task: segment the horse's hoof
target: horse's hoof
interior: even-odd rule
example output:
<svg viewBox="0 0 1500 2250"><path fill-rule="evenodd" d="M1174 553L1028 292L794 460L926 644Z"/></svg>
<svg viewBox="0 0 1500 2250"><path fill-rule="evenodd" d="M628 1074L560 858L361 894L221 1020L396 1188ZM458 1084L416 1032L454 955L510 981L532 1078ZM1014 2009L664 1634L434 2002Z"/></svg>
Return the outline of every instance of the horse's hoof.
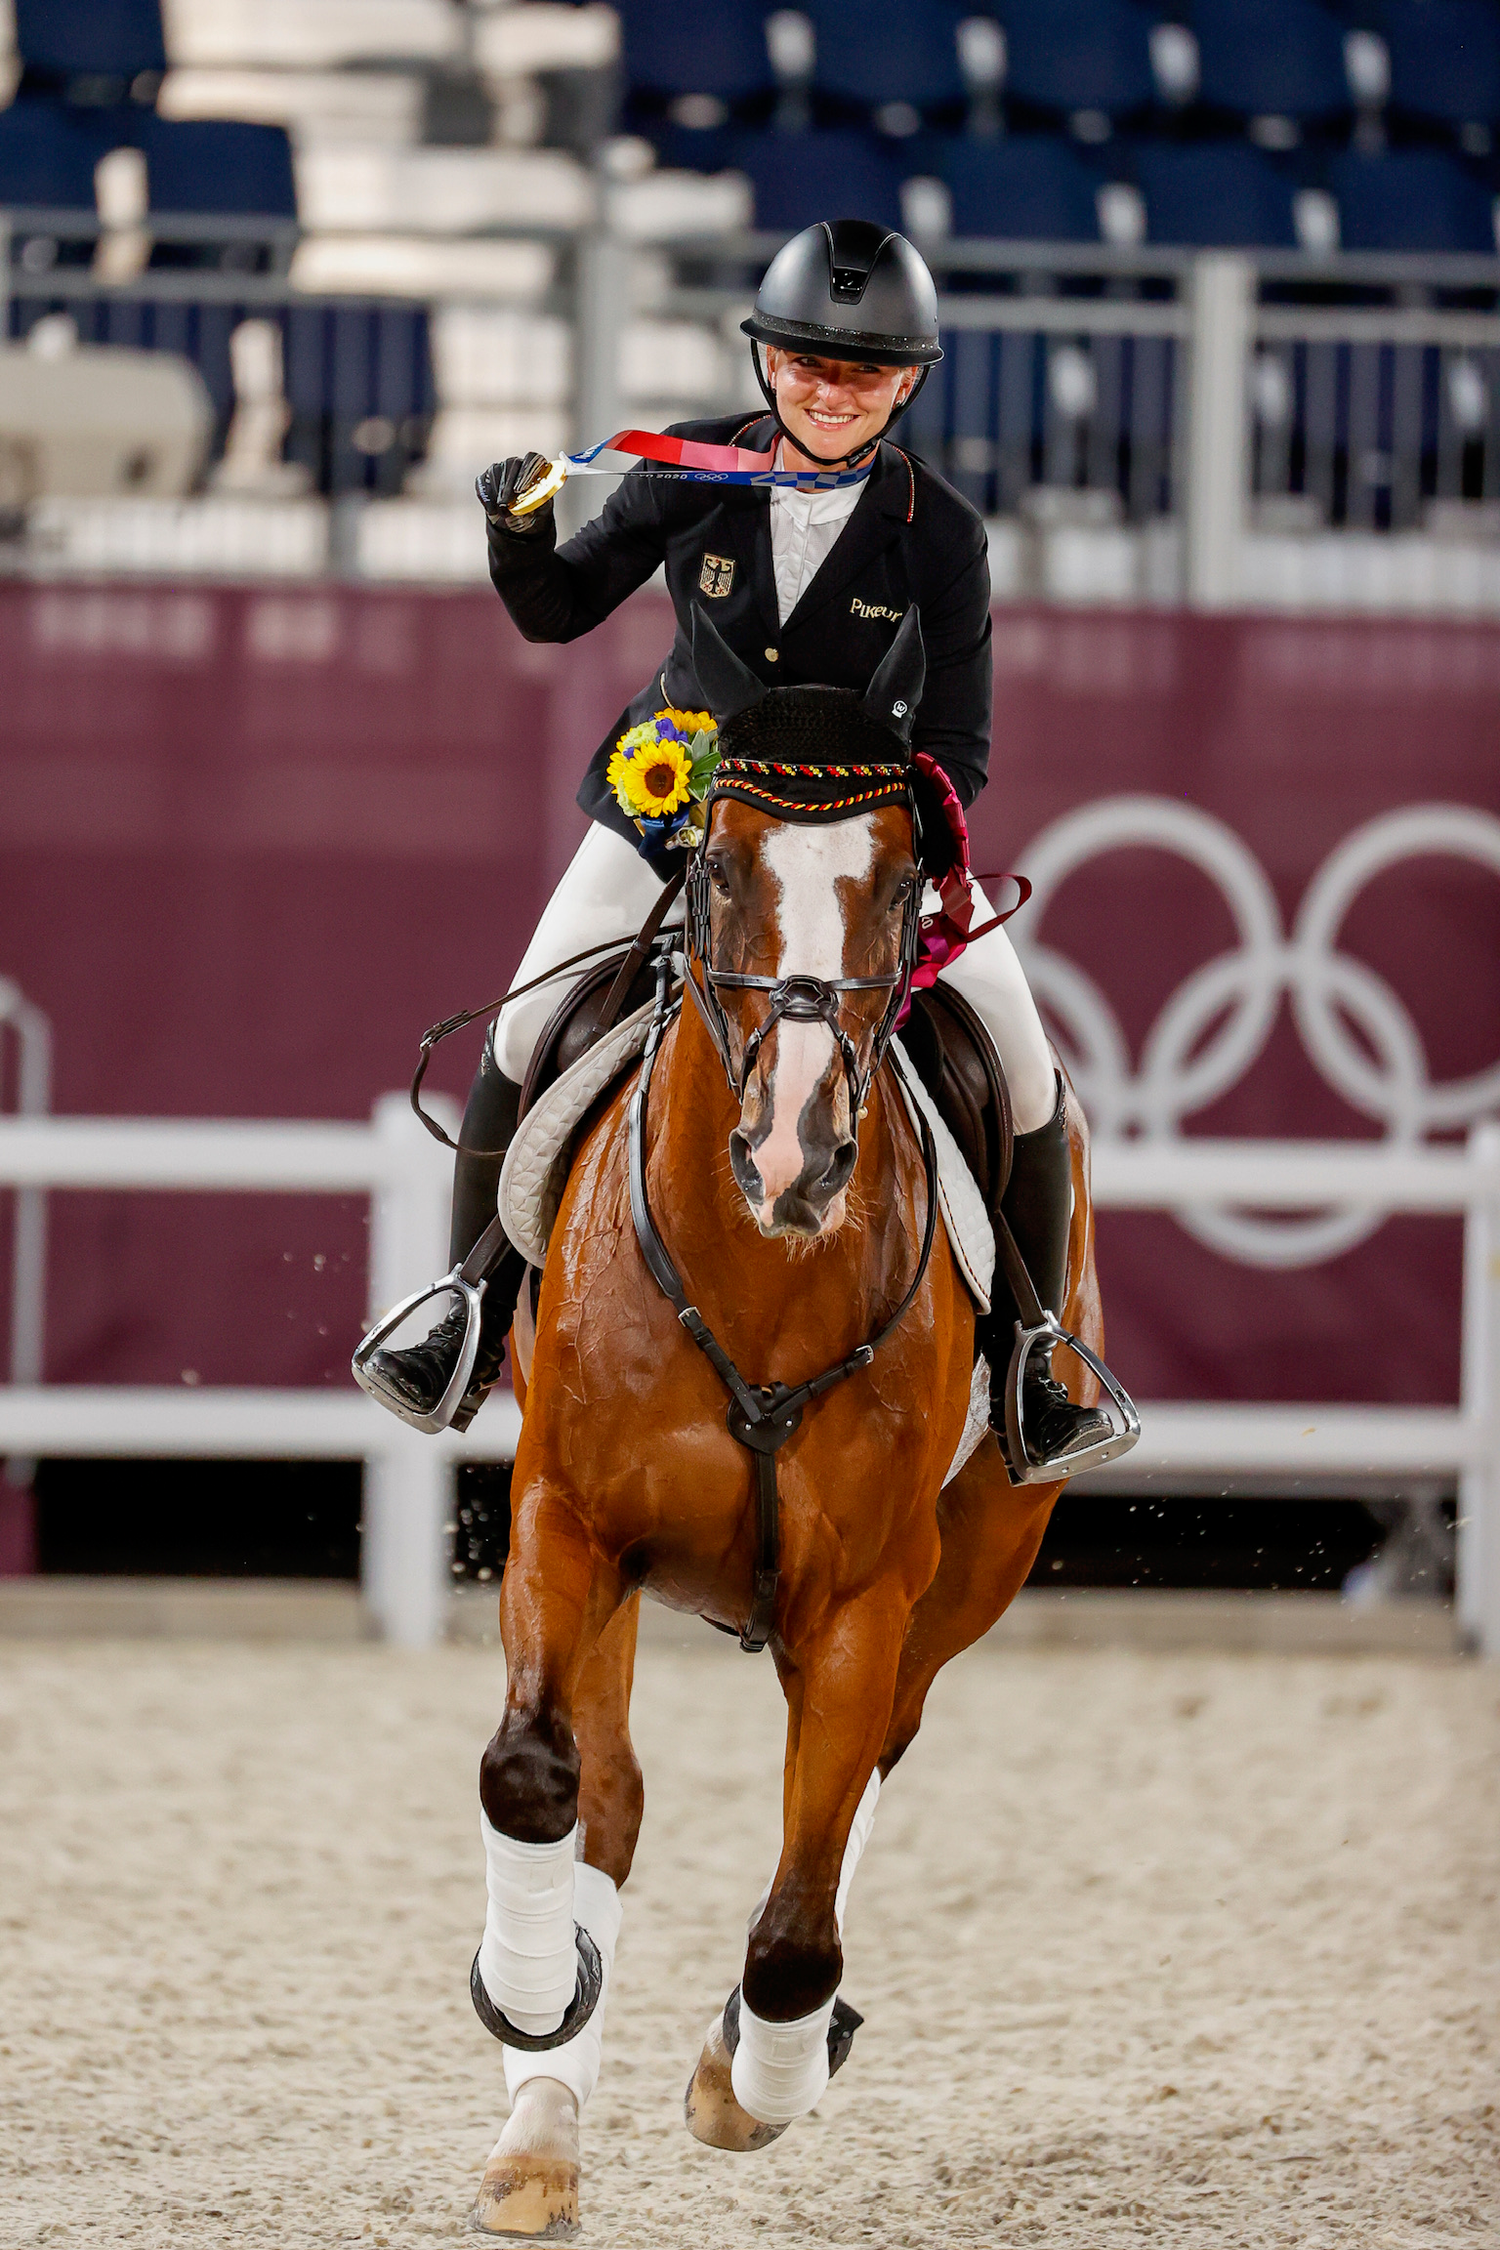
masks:
<svg viewBox="0 0 1500 2250"><path fill-rule="evenodd" d="M572 2239L578 2232L578 2194L579 2170L576 2163L556 2162L523 2153L505 2155L495 2154L486 2169L471 2220L473 2230L504 2237L551 2241Z"/></svg>
<svg viewBox="0 0 1500 2250"><path fill-rule="evenodd" d="M786 2129L784 2125L766 2124L754 2118L740 2105L733 2092L731 2080L732 2057L724 2041L722 2015L709 2028L700 2058L684 2096L685 2122L696 2138L709 2146L740 2153L761 2149L777 2139Z"/></svg>
<svg viewBox="0 0 1500 2250"><path fill-rule="evenodd" d="M475 2232L534 2240L568 2240L578 2232L579 2135L576 2098L571 2090L558 2082L539 2077L523 2084L514 2097L511 2115L488 2160L471 2222Z"/></svg>

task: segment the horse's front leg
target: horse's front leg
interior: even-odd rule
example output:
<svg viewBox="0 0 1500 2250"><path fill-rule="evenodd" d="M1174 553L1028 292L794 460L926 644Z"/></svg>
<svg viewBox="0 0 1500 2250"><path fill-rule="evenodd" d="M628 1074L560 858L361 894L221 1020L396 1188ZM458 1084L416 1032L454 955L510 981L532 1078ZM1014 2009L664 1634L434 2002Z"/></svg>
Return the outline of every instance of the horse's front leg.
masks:
<svg viewBox="0 0 1500 2250"><path fill-rule="evenodd" d="M505 1715L481 1762L481 1796L488 1896L485 1934L476 1963L475 2007L503 2041L512 2114L487 2165L473 2219L483 2231L530 2236L570 2232L577 2220L579 2115L598 2075L603 2002L620 1921L617 1887L628 1868L640 1817L639 1777L626 1731L635 1637L635 1603L619 1607L619 1579L595 1554L576 1512L560 1494L529 1491L519 1511L502 1588L501 1620L509 1673Z"/></svg>
<svg viewBox="0 0 1500 2250"><path fill-rule="evenodd" d="M839 1612L808 1645L785 1651L779 1662L791 1714L781 1859L761 1910L751 1929L741 1986L711 2029L685 2099L687 2123L698 2138L725 2149L758 2149L815 2106L827 2083L838 2037L833 2016L843 1964L841 1935L849 1888L872 1826L879 1785L876 1762L889 1721L911 1594L888 1580Z"/></svg>

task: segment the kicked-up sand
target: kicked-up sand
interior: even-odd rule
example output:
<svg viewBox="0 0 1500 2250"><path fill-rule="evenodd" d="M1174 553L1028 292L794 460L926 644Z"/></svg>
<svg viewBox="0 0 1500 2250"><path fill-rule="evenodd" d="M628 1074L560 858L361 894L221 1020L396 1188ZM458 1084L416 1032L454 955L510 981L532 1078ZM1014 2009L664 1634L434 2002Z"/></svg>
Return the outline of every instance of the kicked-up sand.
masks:
<svg viewBox="0 0 1500 2250"><path fill-rule="evenodd" d="M634 1729L647 1780L647 1818L626 1905L599 2090L583 2124L582 2239L600 2250L715 2250L776 2240L852 2244L1400 2250L1500 2241L1500 1667L1452 1662L981 1649L938 1683L922 1735L888 1787L852 1899L844 1992L868 2020L818 2111L760 2155L724 2156L686 2135L681 2097L705 2029L739 1974L746 1914L775 1858L782 1706L770 1665L691 1627L642 1651ZM0 2245L402 2250L456 2241L506 2108L500 2052L471 2014L466 1979L484 1914L476 1765L502 1699L498 1654L78 1641L0 1647Z"/></svg>

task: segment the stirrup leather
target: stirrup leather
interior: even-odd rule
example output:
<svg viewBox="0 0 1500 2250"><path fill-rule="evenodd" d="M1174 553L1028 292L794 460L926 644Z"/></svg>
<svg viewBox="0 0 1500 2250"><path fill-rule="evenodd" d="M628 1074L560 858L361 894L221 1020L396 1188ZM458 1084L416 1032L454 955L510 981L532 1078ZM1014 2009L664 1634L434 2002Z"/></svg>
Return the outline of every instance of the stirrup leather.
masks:
<svg viewBox="0 0 1500 2250"><path fill-rule="evenodd" d="M1095 1469L1129 1451L1139 1439L1141 1426L1137 1408L1121 1384L1082 1340L1063 1328L1052 1313L1040 1307L1041 1319L1034 1325L1015 1324L1016 1340L1005 1379L1004 1398L1005 1433L1002 1442L1008 1472L1013 1485L1052 1483ZM1075 1353L1097 1377L1116 1425L1109 1436L1050 1461L1035 1459L1025 1441L1023 1393L1028 1366L1038 1348L1049 1352L1058 1343Z"/></svg>

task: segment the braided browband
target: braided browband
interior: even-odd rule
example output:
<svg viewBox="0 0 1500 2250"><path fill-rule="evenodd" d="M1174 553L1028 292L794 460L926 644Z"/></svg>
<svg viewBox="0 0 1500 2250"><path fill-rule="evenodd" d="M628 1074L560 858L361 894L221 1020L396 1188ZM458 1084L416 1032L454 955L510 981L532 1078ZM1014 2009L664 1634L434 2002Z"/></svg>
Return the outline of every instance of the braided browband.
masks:
<svg viewBox="0 0 1500 2250"><path fill-rule="evenodd" d="M754 760L730 756L722 759L715 770L716 780L745 773L768 774L817 780L826 776L840 779L854 777L904 780L907 770L904 763L858 764L798 763Z"/></svg>
<svg viewBox="0 0 1500 2250"><path fill-rule="evenodd" d="M906 763L815 764L758 760L731 756L722 759L715 772L709 798L729 795L793 818L829 820L873 806L904 802L909 792L910 772ZM863 781L873 786L836 793L840 784Z"/></svg>

